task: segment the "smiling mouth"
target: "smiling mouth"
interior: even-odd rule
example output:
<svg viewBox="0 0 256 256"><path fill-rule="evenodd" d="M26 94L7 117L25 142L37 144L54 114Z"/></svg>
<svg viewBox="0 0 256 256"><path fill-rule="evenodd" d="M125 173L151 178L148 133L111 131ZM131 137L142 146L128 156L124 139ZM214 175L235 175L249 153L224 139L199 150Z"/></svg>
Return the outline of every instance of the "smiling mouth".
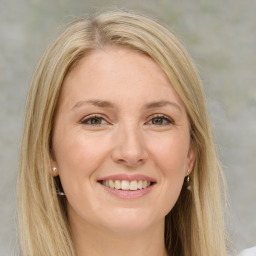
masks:
<svg viewBox="0 0 256 256"><path fill-rule="evenodd" d="M112 189L118 190L131 191L142 190L147 188L155 184L155 182L152 182L144 180L134 180L130 181L126 180L113 180L109 179L111 180L102 180L98 182L102 184L102 185L108 187Z"/></svg>

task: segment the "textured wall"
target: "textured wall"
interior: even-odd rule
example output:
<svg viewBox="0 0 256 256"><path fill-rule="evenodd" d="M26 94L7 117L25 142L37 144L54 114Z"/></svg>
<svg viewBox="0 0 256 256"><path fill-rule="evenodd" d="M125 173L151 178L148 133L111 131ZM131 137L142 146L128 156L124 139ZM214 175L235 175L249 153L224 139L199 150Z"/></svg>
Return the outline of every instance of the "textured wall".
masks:
<svg viewBox="0 0 256 256"><path fill-rule="evenodd" d="M13 255L16 251L15 210L15 191L18 154L26 94L33 71L40 56L61 28L74 17L84 14L114 6L130 8L141 11L159 19L168 24L177 34L191 54L197 65L203 81L219 153L224 166L229 188L231 218L229 218L229 224L231 235L238 250L251 246L256 245L256 144L256 69L256 13L256 0L175 0L105 1L79 0L0 0L0 127L0 166L1 170L0 189L0 255Z"/></svg>

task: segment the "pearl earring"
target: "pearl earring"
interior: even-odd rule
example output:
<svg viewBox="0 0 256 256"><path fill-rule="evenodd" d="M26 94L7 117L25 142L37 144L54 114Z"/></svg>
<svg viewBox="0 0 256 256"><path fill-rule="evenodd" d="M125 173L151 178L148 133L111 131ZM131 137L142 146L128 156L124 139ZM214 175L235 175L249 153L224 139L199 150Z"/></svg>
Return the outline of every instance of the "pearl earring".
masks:
<svg viewBox="0 0 256 256"><path fill-rule="evenodd" d="M58 170L56 169L58 168L54 167L52 168L53 172L56 172Z"/></svg>

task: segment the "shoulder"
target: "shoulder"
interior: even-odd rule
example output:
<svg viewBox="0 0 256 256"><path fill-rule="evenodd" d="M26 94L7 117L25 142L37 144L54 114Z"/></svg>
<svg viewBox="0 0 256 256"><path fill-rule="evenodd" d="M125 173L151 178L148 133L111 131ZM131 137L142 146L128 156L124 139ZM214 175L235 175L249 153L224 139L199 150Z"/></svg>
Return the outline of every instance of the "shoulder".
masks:
<svg viewBox="0 0 256 256"><path fill-rule="evenodd" d="M255 247L249 248L242 251L238 256L256 256L256 245Z"/></svg>

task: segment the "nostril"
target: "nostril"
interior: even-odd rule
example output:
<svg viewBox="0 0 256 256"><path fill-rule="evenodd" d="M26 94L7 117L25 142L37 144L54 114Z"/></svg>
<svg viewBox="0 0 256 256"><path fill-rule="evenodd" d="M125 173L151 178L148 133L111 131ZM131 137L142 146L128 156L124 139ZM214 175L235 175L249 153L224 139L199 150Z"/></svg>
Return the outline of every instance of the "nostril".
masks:
<svg viewBox="0 0 256 256"><path fill-rule="evenodd" d="M116 160L116 162L127 166L134 167L141 165L144 163L145 163L145 159L141 158L140 159L136 159L136 157L122 157L124 158L120 158Z"/></svg>

